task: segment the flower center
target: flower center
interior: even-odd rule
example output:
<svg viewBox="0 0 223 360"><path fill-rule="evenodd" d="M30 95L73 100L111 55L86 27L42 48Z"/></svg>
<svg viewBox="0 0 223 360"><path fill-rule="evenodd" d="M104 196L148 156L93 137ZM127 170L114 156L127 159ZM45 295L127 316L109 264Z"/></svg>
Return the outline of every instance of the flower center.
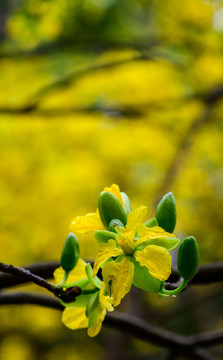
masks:
<svg viewBox="0 0 223 360"><path fill-rule="evenodd" d="M126 255L133 255L133 254L135 250L135 246L133 240L129 238L126 236L127 237L122 236L118 236L116 239L118 244L119 244L123 251Z"/></svg>

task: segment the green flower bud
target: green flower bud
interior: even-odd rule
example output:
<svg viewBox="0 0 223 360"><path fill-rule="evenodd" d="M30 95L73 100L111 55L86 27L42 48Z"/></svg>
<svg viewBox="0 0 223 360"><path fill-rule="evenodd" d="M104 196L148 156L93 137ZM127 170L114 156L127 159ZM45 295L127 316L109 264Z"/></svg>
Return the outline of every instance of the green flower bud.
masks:
<svg viewBox="0 0 223 360"><path fill-rule="evenodd" d="M71 271L76 265L78 261L80 255L79 244L77 237L72 233L69 233L66 239L65 240L63 248L61 255L61 265L63 269L67 272Z"/></svg>
<svg viewBox="0 0 223 360"><path fill-rule="evenodd" d="M117 219L113 219L110 223L108 229L111 233L112 232L116 233L117 236L117 233L115 229L115 227L121 227L125 228L124 227L123 223L119 220Z"/></svg>
<svg viewBox="0 0 223 360"><path fill-rule="evenodd" d="M160 227L161 227L166 231L172 233L174 230L176 223L176 206L174 197L171 191L162 198L157 207L156 212L156 218Z"/></svg>
<svg viewBox="0 0 223 360"><path fill-rule="evenodd" d="M155 227L158 226L158 223L156 218L152 218L150 219L144 223L145 226L149 228Z"/></svg>
<svg viewBox="0 0 223 360"><path fill-rule="evenodd" d="M126 193L122 192L121 193L121 194L124 204L127 215L128 214L132 211L132 208L131 203Z"/></svg>
<svg viewBox="0 0 223 360"><path fill-rule="evenodd" d="M195 274L197 270L199 263L199 250L197 242L195 238L191 236L184 239L181 244L178 251L177 263L178 267L178 272L180 276L187 280L191 279Z"/></svg>
<svg viewBox="0 0 223 360"><path fill-rule="evenodd" d="M127 215L125 210L120 201L116 196L109 192L105 191L104 191L102 192L101 192L98 198L98 207L101 219L105 227L108 228L111 221L111 220L115 219L119 219L125 226L127 222Z"/></svg>

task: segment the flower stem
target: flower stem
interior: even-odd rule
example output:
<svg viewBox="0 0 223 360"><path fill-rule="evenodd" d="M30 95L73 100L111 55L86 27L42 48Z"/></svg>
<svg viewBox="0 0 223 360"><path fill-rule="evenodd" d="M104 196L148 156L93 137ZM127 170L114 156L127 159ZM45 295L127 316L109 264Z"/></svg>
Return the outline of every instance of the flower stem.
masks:
<svg viewBox="0 0 223 360"><path fill-rule="evenodd" d="M159 293L161 296L164 295L175 295L182 291L186 286L188 284L189 280L183 279L182 283L177 288L173 290L166 290L164 287L164 282L161 288Z"/></svg>

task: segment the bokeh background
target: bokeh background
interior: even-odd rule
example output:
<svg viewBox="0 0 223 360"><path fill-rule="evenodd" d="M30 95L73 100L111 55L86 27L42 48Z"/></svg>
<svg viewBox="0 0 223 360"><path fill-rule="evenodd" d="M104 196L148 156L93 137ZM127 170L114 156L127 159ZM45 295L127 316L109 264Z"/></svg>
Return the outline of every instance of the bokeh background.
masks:
<svg viewBox="0 0 223 360"><path fill-rule="evenodd" d="M98 193L106 186L116 183L131 197L133 206L146 205L152 218L157 203L166 192L172 191L176 197L178 218L175 234L180 237L195 235L199 243L201 263L223 260L222 232L223 222L223 27L223 1L188 0L184 2L173 0L0 0L0 231L1 261L21 266L44 260L59 259L63 242L69 230L69 224L75 216L96 211ZM163 359L164 350L103 327L101 334L95 339L88 338L84 330L73 332L62 325L59 312L34 306L1 307L0 360L32 360L127 359ZM138 315L159 326L187 335L223 327L223 286L217 285L192 287L176 298L160 298L155 294L144 294L137 290L123 301L119 309ZM97 244L91 236L81 236L81 257L93 259L97 252ZM212 350L219 358L223 358L223 348L217 347ZM39 291L34 285L24 290ZM177 259L173 253L173 263Z"/></svg>

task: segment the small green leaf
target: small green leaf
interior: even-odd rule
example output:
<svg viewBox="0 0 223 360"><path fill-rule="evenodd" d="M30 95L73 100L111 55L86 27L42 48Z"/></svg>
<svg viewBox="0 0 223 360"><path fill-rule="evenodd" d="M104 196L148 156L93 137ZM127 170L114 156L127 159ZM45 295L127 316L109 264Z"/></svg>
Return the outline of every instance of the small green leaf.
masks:
<svg viewBox="0 0 223 360"><path fill-rule="evenodd" d="M146 240L137 247L136 250L139 251L143 250L146 246L151 245L151 244L163 247L169 251L170 251L176 248L180 243L180 239L169 237L158 237L158 238Z"/></svg>
<svg viewBox="0 0 223 360"><path fill-rule="evenodd" d="M195 274L197 270L199 263L199 250L197 242L195 238L191 236L184 239L179 247L177 260L178 272L180 276L187 280L192 279Z"/></svg>
<svg viewBox="0 0 223 360"><path fill-rule="evenodd" d="M103 223L106 228L108 228L111 221L111 220L115 219L119 219L125 226L127 222L127 214L119 199L116 196L109 192L105 191L104 191L102 192L101 192L98 198L98 207L100 216Z"/></svg>
<svg viewBox="0 0 223 360"><path fill-rule="evenodd" d="M174 231L176 223L176 206L174 197L171 191L162 198L157 207L156 212L156 218L160 227L161 227L166 231L171 233Z"/></svg>
<svg viewBox="0 0 223 360"><path fill-rule="evenodd" d="M135 268L134 272L133 285L144 290L151 292L159 292L161 284L161 281L153 277L149 272L145 266L140 266L139 262L137 262L133 257L131 261L134 263Z"/></svg>

